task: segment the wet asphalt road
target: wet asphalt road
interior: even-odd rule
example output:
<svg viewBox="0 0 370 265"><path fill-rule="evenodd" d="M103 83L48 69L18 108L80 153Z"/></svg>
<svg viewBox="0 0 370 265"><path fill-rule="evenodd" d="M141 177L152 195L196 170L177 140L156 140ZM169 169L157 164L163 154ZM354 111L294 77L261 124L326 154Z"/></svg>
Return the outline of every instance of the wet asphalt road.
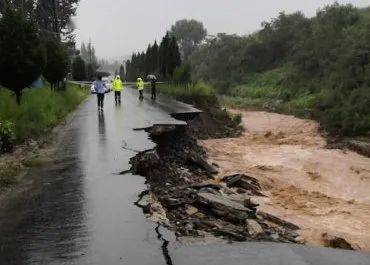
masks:
<svg viewBox="0 0 370 265"><path fill-rule="evenodd" d="M58 153L58 160L55 164L32 170L27 178L35 180L34 196L14 204L7 212L0 215L0 265L25 264L53 264L109 265L124 264L137 265L182 264L212 265L263 264L319 264L346 264L370 264L370 257L360 253L320 249L314 249L291 245L258 243L184 246L175 241L173 234L160 228L163 237L169 240L168 255L163 254L163 240L159 239L155 229L157 225L147 221L141 210L134 205L139 193L146 189L144 178L130 174L120 175L116 173L129 168L129 159L137 153L154 147L146 132L134 130L136 128L146 128L156 124L171 124L184 125L184 122L173 119L167 114L177 112L189 112L196 111L189 106L165 99L154 102L150 100L138 101L136 91L126 88L122 98L122 105L114 106L112 93L106 97L104 114L98 114L96 107L96 100L93 95L77 110L64 135Z"/></svg>

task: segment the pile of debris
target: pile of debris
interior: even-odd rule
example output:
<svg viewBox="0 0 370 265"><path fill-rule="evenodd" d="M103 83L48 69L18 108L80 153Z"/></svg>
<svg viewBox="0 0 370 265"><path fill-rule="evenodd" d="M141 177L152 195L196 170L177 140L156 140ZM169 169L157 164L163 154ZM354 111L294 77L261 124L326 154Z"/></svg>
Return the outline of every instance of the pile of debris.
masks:
<svg viewBox="0 0 370 265"><path fill-rule="evenodd" d="M239 174L225 177L220 181L216 181L213 177L217 172L217 165L211 165L206 162L204 150L197 144L196 140L186 133L186 128L178 127L161 127L150 128L150 137L157 143L157 147L153 150L140 153L131 160L132 172L146 177L147 182L150 188L150 192L155 199L154 203L150 202L142 207L147 214L155 214L159 207L164 209L170 226L178 236L201 236L207 232L226 239L235 241L262 240L281 242L298 242L297 226L264 212L258 210L258 204L256 198L263 196L258 180L250 176Z"/></svg>

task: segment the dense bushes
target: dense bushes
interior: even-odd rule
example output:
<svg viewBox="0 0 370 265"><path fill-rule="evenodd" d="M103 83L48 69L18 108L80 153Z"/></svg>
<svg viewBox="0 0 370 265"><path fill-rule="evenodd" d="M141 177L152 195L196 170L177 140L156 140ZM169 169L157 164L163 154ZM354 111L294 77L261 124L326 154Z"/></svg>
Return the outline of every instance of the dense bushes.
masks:
<svg viewBox="0 0 370 265"><path fill-rule="evenodd" d="M4 122L0 122L0 153L3 153L12 151L15 139L14 126L14 124L9 121L2 121Z"/></svg>
<svg viewBox="0 0 370 265"><path fill-rule="evenodd" d="M190 58L192 80L203 80L215 86L216 90L223 95L222 100L227 103L246 107L250 104L275 110L294 113L307 117L313 117L320 121L323 127L333 134L352 135L361 135L369 133L370 106L369 101L370 79L370 9L359 9L349 5L340 5L336 3L319 10L316 17L307 18L300 12L289 15L282 13L274 20L262 24L262 30L245 37L234 35L219 34L214 38L207 40Z"/></svg>
<svg viewBox="0 0 370 265"><path fill-rule="evenodd" d="M208 106L214 106L217 102L217 98L214 90L212 86L208 85L203 82L198 82L193 84L192 83L186 84L171 84L173 83L159 85L159 92L185 102L188 103L193 104L199 107Z"/></svg>

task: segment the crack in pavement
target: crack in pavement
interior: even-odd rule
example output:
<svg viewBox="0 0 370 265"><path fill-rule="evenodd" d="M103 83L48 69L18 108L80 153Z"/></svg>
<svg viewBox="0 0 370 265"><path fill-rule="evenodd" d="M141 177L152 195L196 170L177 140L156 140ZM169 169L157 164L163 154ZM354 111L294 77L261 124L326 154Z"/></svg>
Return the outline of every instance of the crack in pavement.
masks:
<svg viewBox="0 0 370 265"><path fill-rule="evenodd" d="M155 229L155 230L157 234L157 238L161 241L163 242L162 247L163 256L164 256L166 263L166 265L174 265L174 264L169 253L168 247L169 241L165 239L159 230L161 224L158 223L156 228Z"/></svg>
<svg viewBox="0 0 370 265"><path fill-rule="evenodd" d="M155 229L155 231L157 235L158 240L162 241L162 247L161 245L163 256L166 262L166 265L174 265L174 264L169 253L168 247L169 241L165 239L159 229L161 225L160 223L157 223L157 225ZM143 190L138 196L138 200L134 202L135 205L143 210L143 214L148 213L149 209L148 210L148 205L144 205L140 204L140 203L144 196L148 195L149 194L149 190Z"/></svg>

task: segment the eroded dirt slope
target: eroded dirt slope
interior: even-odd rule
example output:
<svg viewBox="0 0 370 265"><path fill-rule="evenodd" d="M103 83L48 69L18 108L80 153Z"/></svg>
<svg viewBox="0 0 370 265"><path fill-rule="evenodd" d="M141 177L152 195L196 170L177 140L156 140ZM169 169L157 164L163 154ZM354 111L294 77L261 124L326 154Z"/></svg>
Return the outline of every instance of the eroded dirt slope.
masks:
<svg viewBox="0 0 370 265"><path fill-rule="evenodd" d="M261 208L299 226L301 235L308 244L325 245L325 234L341 237L345 239L356 248L370 252L370 159L348 150L326 149L326 140L319 134L317 122L300 119L290 116L264 112L242 112L243 124L246 130L241 138L207 140L201 141L201 145L206 149L210 162L218 164L220 168L219 177L239 173L246 173L260 180L264 191L269 196L262 202Z"/></svg>

